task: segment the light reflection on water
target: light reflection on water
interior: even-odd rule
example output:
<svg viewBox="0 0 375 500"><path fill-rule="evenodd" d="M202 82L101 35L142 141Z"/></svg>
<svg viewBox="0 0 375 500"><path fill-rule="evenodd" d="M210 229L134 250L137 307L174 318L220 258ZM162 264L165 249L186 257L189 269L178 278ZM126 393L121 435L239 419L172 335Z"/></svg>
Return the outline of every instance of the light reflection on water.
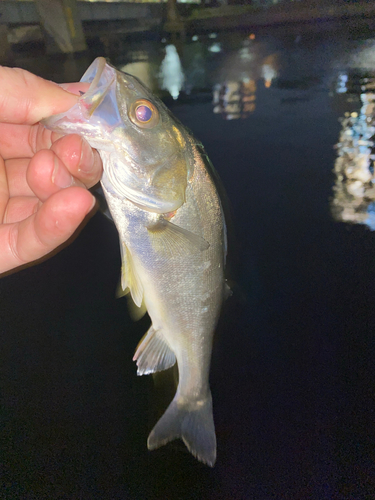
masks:
<svg viewBox="0 0 375 500"><path fill-rule="evenodd" d="M333 102L339 103L342 128L336 145L337 157L334 166L335 183L331 203L333 217L338 221L365 224L375 231L375 178L374 174L375 98L375 77L371 76L371 68L375 68L375 41L370 39L352 46L350 50L335 51L333 46L328 54L324 54L326 67L330 72L323 78L315 69L320 57L318 51L312 54L311 48L304 47L300 36L286 52L269 40L255 39L245 34L235 40L221 40L219 35L211 34L206 37L194 37L191 42L178 51L174 45L167 45L163 50L163 56L158 64L151 65L150 59L121 66L123 70L138 77L155 92L163 97L166 90L174 100L192 98L198 93L206 95L212 102L212 111L226 120L247 119L254 113L259 103L258 95L260 87L270 89L277 94L280 102L290 104L311 100L313 92L333 84Z"/></svg>
<svg viewBox="0 0 375 500"><path fill-rule="evenodd" d="M255 111L256 92L259 79L263 81L262 85L269 89L278 74L278 54L269 52L265 44L256 42L245 35L239 40L236 47L224 47L221 41L212 42L218 35L211 32L204 41L202 37L193 37L191 42L179 50L172 44L165 45L157 63L154 53L147 56L147 51L132 51L126 55L133 61L126 64L116 64L120 69L136 76L142 81L155 93L162 97L165 91L175 100L200 92L212 95L213 112L219 114L225 119L231 120L241 118L246 118Z"/></svg>
<svg viewBox="0 0 375 500"><path fill-rule="evenodd" d="M342 39L326 41L309 40L303 35L280 38L242 33L210 33L192 37L189 42L177 47L164 41L160 44L150 41L131 42L120 41L114 54L109 54L111 62L120 69L136 76L161 98L171 103L171 99L180 103L211 102L212 113L225 120L250 119L259 120L260 114L277 119L277 113L289 113L291 108L313 100L319 92L331 92L331 108L340 118L342 128L336 143L337 156L333 169L335 179L331 202L332 214L338 221L367 224L371 229L375 229L373 210L375 198L373 159L375 66L375 39L357 40ZM93 59L92 58L68 59L63 62L39 59L36 66L36 72L56 81L67 81L79 78ZM24 59L20 66L35 72L32 59Z"/></svg>
<svg viewBox="0 0 375 500"><path fill-rule="evenodd" d="M334 168L335 177L334 196L332 200L332 213L338 221L365 224L375 231L375 179L374 170L375 148L375 95L373 91L375 83L375 77L360 78L341 74L338 79L338 92L351 94L349 85L356 82L362 91L360 95L361 107L359 112L346 112L341 121L342 127L337 145L337 157Z"/></svg>
<svg viewBox="0 0 375 500"><path fill-rule="evenodd" d="M184 81L185 79L181 63L176 47L172 44L165 46L165 56L161 64L159 75L161 89L166 90L169 92L173 99L177 99L183 86Z"/></svg>
<svg viewBox="0 0 375 500"><path fill-rule="evenodd" d="M214 106L213 111L215 113L221 114L224 119L231 120L240 118L244 119L254 112L256 105L256 80L245 79L241 81L228 81L223 84L219 84L213 88L213 102Z"/></svg>

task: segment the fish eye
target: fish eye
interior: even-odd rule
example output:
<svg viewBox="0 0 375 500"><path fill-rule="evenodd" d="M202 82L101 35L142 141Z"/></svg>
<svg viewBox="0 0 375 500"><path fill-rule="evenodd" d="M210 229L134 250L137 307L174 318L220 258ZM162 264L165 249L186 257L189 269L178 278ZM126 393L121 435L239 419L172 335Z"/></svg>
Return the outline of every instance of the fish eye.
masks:
<svg viewBox="0 0 375 500"><path fill-rule="evenodd" d="M133 123L137 126L141 128L152 128L158 124L159 120L159 113L155 105L149 101L145 99L140 99L131 104L129 111L129 117Z"/></svg>

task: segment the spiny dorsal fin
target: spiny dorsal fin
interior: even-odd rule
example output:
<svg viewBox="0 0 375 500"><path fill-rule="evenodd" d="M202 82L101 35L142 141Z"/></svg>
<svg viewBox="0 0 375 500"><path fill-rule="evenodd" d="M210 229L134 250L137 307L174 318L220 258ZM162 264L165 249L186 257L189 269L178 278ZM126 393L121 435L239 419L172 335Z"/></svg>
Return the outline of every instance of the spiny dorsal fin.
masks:
<svg viewBox="0 0 375 500"><path fill-rule="evenodd" d="M140 375L148 374L167 369L171 367L175 364L176 360L174 353L167 344L161 333L157 331L156 332L152 325L139 344L132 360L137 362L137 368L138 366L137 374Z"/></svg>
<svg viewBox="0 0 375 500"><path fill-rule="evenodd" d="M170 258L176 255L183 255L187 253L207 250L209 247L209 243L204 238L174 224L167 220L160 218L156 224L147 228L151 237L152 243L156 251L163 251Z"/></svg>
<svg viewBox="0 0 375 500"><path fill-rule="evenodd" d="M138 275L135 269L131 255L127 247L124 243L120 241L120 245L122 261L121 278L121 286L125 295L128 288L130 292L134 302L137 307L141 307L143 299L143 287L141 283ZM116 296L121 296L118 292Z"/></svg>

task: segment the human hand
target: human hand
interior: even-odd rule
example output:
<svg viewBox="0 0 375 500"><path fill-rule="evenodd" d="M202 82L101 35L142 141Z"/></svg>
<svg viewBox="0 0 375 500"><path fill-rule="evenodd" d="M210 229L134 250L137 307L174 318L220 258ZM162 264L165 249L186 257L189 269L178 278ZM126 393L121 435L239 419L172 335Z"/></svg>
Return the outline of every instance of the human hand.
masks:
<svg viewBox="0 0 375 500"><path fill-rule="evenodd" d="M0 274L39 259L53 251L68 239L75 231L95 205L95 199L87 189L98 182L102 174L102 165L98 152L92 149L86 141L77 135L62 136L45 129L38 121L51 115L66 111L76 103L79 91L87 91L88 84L77 83L64 85L65 90L53 82L47 81L21 69L0 67Z"/></svg>

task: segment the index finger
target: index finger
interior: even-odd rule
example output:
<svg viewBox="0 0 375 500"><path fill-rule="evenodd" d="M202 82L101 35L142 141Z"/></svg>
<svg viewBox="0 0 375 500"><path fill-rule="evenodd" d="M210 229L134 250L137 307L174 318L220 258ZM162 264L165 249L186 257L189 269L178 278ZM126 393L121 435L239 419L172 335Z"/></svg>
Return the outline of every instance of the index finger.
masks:
<svg viewBox="0 0 375 500"><path fill-rule="evenodd" d="M14 68L0 67L0 122L19 124L27 124L31 125L54 114L61 113L74 106L77 100L77 96L65 90L55 83L48 81L20 68Z"/></svg>
<svg viewBox="0 0 375 500"><path fill-rule="evenodd" d="M49 149L51 145L59 136L46 129L41 125L16 124L12 123L1 123L1 114L0 117L0 154L4 159L17 158L28 158L32 156L38 151L42 149ZM73 94L78 95L82 92L85 92L90 84L77 82L79 83L73 83L63 84L64 88ZM1 72L3 68L0 67L0 111L1 109ZM51 82L46 82L56 86L59 87Z"/></svg>

